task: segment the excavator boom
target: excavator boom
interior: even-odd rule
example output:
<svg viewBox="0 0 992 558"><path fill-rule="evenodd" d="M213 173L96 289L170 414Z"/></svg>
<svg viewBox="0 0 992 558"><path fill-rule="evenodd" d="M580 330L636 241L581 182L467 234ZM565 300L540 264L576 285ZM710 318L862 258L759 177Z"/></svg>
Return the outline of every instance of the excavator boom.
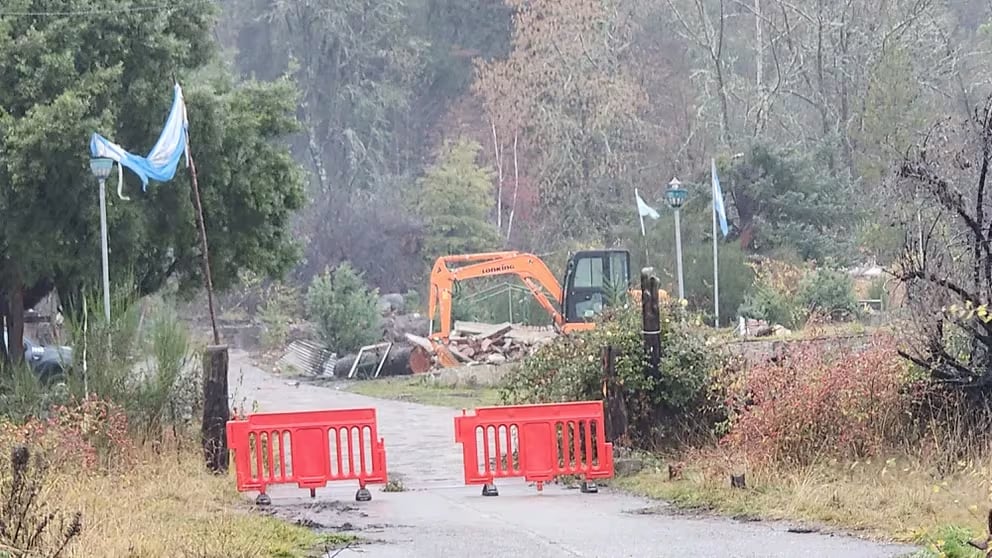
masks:
<svg viewBox="0 0 992 558"><path fill-rule="evenodd" d="M451 333L452 292L455 282L476 278L506 275L516 275L522 280L540 304L550 315L556 327L561 328L564 324L564 319L556 304L560 305L562 300L562 289L554 274L540 258L532 254L510 251L448 256L438 258L432 270L428 306L428 313L431 319L431 339L447 339ZM438 314L438 331L434 332L434 315ZM467 264L455 268L455 264ZM547 292L554 301L549 300Z"/></svg>

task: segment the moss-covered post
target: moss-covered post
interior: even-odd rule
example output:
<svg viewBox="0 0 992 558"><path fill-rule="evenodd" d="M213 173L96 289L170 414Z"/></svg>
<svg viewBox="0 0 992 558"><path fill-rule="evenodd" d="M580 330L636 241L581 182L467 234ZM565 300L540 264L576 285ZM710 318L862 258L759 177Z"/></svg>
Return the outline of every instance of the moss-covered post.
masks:
<svg viewBox="0 0 992 558"><path fill-rule="evenodd" d="M226 426L230 416L228 388L229 353L227 345L212 345L207 347L203 357L203 397L204 404L202 426L202 445L207 468L214 473L226 473L229 465L228 442L226 436Z"/></svg>
<svg viewBox="0 0 992 558"><path fill-rule="evenodd" d="M659 281L651 267L642 268L641 275L642 330L644 350L646 361L646 374L654 378L658 378L661 351L660 340L661 327L660 320L660 309L658 297L659 287Z"/></svg>
<svg viewBox="0 0 992 558"><path fill-rule="evenodd" d="M614 444L626 434L627 424L627 417L622 388L617 376L616 365L619 351L614 346L608 345L602 348L602 357L604 377L603 384L605 415L605 434L608 441Z"/></svg>

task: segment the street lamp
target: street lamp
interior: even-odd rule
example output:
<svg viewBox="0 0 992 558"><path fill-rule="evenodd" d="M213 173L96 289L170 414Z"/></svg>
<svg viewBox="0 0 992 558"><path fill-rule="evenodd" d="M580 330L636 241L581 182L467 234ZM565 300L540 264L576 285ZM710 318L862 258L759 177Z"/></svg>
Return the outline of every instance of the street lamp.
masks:
<svg viewBox="0 0 992 558"><path fill-rule="evenodd" d="M666 200L669 205L674 211L676 235L676 245L677 267L679 297L680 301L685 299L682 260L682 251L680 221L680 209L686 201L688 196L688 191L681 187L681 183L677 178L673 178L669 185L665 194Z"/></svg>
<svg viewBox="0 0 992 558"><path fill-rule="evenodd" d="M114 161L108 158L90 158L90 169L99 182L99 198L100 208L101 230L102 268L104 305L104 313L108 324L110 320L110 295L109 278L108 235L105 184L112 170Z"/></svg>

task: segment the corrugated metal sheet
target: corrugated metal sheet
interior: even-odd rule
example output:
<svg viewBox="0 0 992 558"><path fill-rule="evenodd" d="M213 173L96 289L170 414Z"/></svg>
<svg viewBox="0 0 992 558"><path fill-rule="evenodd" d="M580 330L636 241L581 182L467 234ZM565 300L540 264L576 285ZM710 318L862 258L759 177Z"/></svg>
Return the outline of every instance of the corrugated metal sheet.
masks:
<svg viewBox="0 0 992 558"><path fill-rule="evenodd" d="M314 375L322 374L326 375L324 364L332 359L333 353L323 345L310 341L295 341L290 344L285 353L278 361L278 365L283 368L291 367L303 373ZM333 375L333 364L330 368L331 375Z"/></svg>

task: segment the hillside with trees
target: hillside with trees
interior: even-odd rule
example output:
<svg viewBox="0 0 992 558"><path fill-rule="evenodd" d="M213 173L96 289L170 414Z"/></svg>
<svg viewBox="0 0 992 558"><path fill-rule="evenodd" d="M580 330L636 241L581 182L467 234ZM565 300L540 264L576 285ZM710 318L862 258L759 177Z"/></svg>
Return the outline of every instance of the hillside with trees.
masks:
<svg viewBox="0 0 992 558"><path fill-rule="evenodd" d="M477 162L492 170L487 219L499 231L500 245L546 254L577 244L631 246L639 242L631 199L635 187L657 204L671 176L703 185L696 199L705 197L710 156L719 160L732 230L726 243L738 243L745 254L772 254L851 265L871 256L890 263L899 252L900 236L888 214L894 202L914 204L912 197L886 195L894 164L942 118L967 118L987 93L988 7L979 2L790 2L764 0L506 1L411 0L371 3L349 0L328 3L225 0L217 32L239 74L260 79L291 78L301 90L297 113L302 129L291 141L294 155L307 171L309 203L293 224L306 241L304 259L294 276L302 281L346 259L385 292L424 288L418 271L427 228L409 195L448 141L471 140L482 146ZM669 270L672 262L660 258L649 263Z"/></svg>

